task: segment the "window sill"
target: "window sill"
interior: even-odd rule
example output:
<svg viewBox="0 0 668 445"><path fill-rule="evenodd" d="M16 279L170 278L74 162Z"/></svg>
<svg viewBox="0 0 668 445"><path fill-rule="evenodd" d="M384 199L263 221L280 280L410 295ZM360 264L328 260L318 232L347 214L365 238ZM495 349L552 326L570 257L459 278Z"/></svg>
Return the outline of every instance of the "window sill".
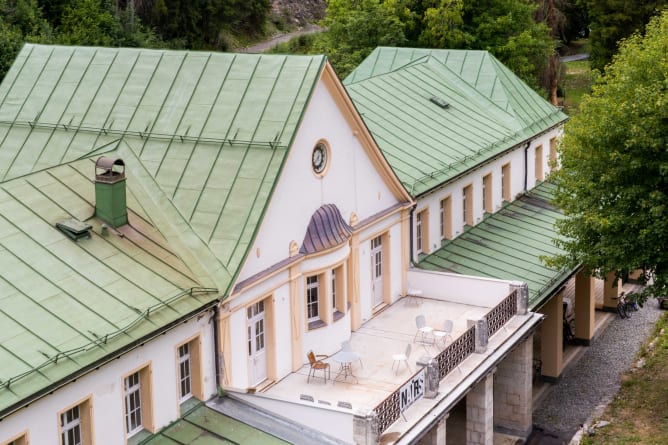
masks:
<svg viewBox="0 0 668 445"><path fill-rule="evenodd" d="M309 330L313 330L321 328L327 325L326 324L323 320L316 320L308 323L308 328Z"/></svg>
<svg viewBox="0 0 668 445"><path fill-rule="evenodd" d="M127 442L128 445L137 445L141 443L146 439L151 436L151 433L145 429L142 429L133 434L132 436L128 437Z"/></svg>
<svg viewBox="0 0 668 445"><path fill-rule="evenodd" d="M337 310L333 313L333 321L335 322L339 320L345 316L345 313L341 312Z"/></svg>

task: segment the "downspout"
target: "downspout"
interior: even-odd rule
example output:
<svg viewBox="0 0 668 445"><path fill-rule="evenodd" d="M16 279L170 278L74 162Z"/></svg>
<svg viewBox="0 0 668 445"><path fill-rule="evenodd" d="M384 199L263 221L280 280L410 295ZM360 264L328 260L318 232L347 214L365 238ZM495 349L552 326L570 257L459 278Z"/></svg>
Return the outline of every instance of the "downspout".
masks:
<svg viewBox="0 0 668 445"><path fill-rule="evenodd" d="M524 183L523 192L527 192L528 172L528 150L531 143L531 141L527 141L524 152Z"/></svg>
<svg viewBox="0 0 668 445"><path fill-rule="evenodd" d="M409 250L410 266L414 265L415 263L413 253L414 252L413 245L413 218L414 212L417 206L417 202L411 207L409 215Z"/></svg>
<svg viewBox="0 0 668 445"><path fill-rule="evenodd" d="M222 388L220 370L220 358L219 347L220 343L218 326L219 324L219 309L220 301L218 304L214 305L213 326L214 355L215 371L215 378L216 388L218 396L221 396L223 392Z"/></svg>

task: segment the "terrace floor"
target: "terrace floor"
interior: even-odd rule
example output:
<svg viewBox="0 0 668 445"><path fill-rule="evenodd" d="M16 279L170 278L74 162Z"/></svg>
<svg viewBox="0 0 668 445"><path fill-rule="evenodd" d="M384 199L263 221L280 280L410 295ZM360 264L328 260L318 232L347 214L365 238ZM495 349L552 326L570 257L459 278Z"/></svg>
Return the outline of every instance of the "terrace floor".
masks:
<svg viewBox="0 0 668 445"><path fill-rule="evenodd" d="M340 366L331 356L324 360L331 365L331 380L323 381L321 371L317 371L317 378L307 382L310 365L306 364L297 372L291 374L263 391L265 395L291 401L299 400L300 396L311 396L314 403L335 406L341 401L350 404L353 410L368 410L372 409L405 383L418 369L414 363L423 356L436 357L443 348L438 344L425 344L413 341L417 330L415 320L417 315L424 314L428 326L438 329L447 318L453 321L452 339L456 339L468 329L467 323L468 319L480 319L494 307L474 306L426 298L417 298L412 301L404 298L378 313L350 336L352 349L359 353L362 362L352 363L352 371L355 378L335 379ZM523 317L514 316L506 325L506 329L502 329L490 339L490 346L512 334L514 326L521 325ZM454 376L454 380L460 380L468 374L466 368L474 368L483 355L473 354L461 366L463 372L453 371L443 382ZM404 352L407 344L411 344L412 350L409 360L410 370L401 362L398 371L392 369L392 355Z"/></svg>

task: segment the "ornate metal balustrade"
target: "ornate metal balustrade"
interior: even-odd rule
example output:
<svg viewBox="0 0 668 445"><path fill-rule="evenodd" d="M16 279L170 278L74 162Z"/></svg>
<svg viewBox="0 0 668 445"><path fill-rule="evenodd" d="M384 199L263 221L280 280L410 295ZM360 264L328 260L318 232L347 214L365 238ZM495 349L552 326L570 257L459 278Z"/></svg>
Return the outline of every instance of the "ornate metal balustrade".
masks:
<svg viewBox="0 0 668 445"><path fill-rule="evenodd" d="M400 387L378 405L374 408L377 418L377 433L378 437L397 420L398 420L401 414L400 409Z"/></svg>
<svg viewBox="0 0 668 445"><path fill-rule="evenodd" d="M423 368L421 368L413 374L389 396L374 408L377 418L377 431L378 437L401 416L402 409L401 392L405 385L415 379L417 375L423 372ZM404 409L407 407L405 399L404 401ZM409 406L412 402L408 402Z"/></svg>
<svg viewBox="0 0 668 445"><path fill-rule="evenodd" d="M456 367L462 363L467 357L475 351L475 327L472 326L462 335L457 338L440 353L436 358L438 364L439 374L439 379L443 379L448 374Z"/></svg>
<svg viewBox="0 0 668 445"><path fill-rule="evenodd" d="M517 292L515 289L510 295L503 300L484 317L487 319L488 324L489 338L495 333L517 313Z"/></svg>

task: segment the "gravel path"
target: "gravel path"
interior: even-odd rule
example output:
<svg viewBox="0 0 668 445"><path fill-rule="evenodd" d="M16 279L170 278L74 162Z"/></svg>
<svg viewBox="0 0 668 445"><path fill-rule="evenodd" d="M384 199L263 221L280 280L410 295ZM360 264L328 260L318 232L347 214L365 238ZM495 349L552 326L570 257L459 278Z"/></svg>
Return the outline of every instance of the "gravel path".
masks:
<svg viewBox="0 0 668 445"><path fill-rule="evenodd" d="M654 325L662 312L658 307L655 299L651 299L637 312L632 312L631 318L623 319L617 316L599 336L595 338L577 362L567 369L558 382L550 388L549 392L534 411L533 416L534 425L542 434L545 439L531 443L567 443L581 425L586 422L596 408L609 402L620 388L620 374L630 368L639 349L652 332Z"/></svg>

